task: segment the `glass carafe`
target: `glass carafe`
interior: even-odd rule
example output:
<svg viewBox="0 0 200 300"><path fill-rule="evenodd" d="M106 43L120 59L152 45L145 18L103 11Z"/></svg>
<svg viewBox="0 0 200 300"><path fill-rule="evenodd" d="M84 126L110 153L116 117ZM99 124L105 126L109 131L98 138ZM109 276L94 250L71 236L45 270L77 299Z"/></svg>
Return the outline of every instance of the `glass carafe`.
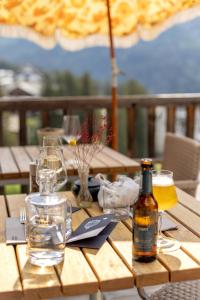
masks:
<svg viewBox="0 0 200 300"><path fill-rule="evenodd" d="M26 229L28 253L30 261L32 264L40 266L51 266L60 263L64 258L66 223L67 205L65 196L60 196L54 192L54 186L56 183L56 175L54 170L40 170L39 175L39 193L35 193L29 194L26 198L27 227Z"/></svg>

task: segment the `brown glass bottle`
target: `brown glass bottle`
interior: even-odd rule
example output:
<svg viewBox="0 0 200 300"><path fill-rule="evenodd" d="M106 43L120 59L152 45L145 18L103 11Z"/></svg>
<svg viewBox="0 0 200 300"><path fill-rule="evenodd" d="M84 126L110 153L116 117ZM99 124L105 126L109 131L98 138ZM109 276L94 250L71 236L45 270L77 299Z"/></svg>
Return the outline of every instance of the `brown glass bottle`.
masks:
<svg viewBox="0 0 200 300"><path fill-rule="evenodd" d="M35 161L31 162L30 161L29 168L29 192L31 193L35 193L39 192L39 187L36 181L36 176L37 162Z"/></svg>
<svg viewBox="0 0 200 300"><path fill-rule="evenodd" d="M152 193L152 159L141 159L142 179L142 184L140 192L139 197L133 208L133 260L141 262L150 262L156 259L157 251L157 247L158 215L158 205Z"/></svg>

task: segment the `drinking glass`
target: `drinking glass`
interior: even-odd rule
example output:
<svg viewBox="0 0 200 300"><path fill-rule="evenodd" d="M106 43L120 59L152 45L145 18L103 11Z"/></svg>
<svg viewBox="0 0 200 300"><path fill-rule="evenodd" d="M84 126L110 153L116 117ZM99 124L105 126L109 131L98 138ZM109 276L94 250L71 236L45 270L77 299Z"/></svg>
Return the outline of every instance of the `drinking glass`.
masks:
<svg viewBox="0 0 200 300"><path fill-rule="evenodd" d="M160 252L168 252L176 250L180 248L180 244L177 240L170 238L168 238L162 234L161 229L162 223L162 219L163 211L171 208L176 205L178 200L177 197L176 191L173 178L173 172L168 170L162 170L158 171L153 171L153 175L152 179L153 185L153 194L158 204L159 216L159 222L158 226L159 230L158 235L158 247Z"/></svg>
<svg viewBox="0 0 200 300"><path fill-rule="evenodd" d="M56 181L55 188L56 192L58 190L66 184L67 180L67 172L64 159L62 148L58 146L45 146L40 148L39 158L38 161L36 173L36 181L39 185L39 180L38 175L40 171L40 170L47 169L54 170L56 174Z"/></svg>
<svg viewBox="0 0 200 300"><path fill-rule="evenodd" d="M64 258L64 251L66 239L67 211L67 203L65 197L52 192L53 187L56 180L56 176L55 171L46 169L44 169L39 171L40 193L33 193L28 195L25 200L27 217L26 230L27 240L28 244L27 248L30 261L32 264L40 266L51 266L60 263Z"/></svg>
<svg viewBox="0 0 200 300"><path fill-rule="evenodd" d="M69 144L73 142L76 143L81 137L81 131L80 120L78 115L65 115L63 119L63 123L64 135L63 137L65 141Z"/></svg>
<svg viewBox="0 0 200 300"><path fill-rule="evenodd" d="M43 138L42 145L45 146L49 146L60 147L58 146L62 147L62 140L60 136L44 136Z"/></svg>
<svg viewBox="0 0 200 300"><path fill-rule="evenodd" d="M27 217L27 225L26 230L27 232L28 250L29 257L32 264L42 266L49 266L57 264L61 262L64 258L64 251L66 239L66 198L57 199L57 197L54 202L53 198L49 204L50 205L44 204L34 199L28 203L26 207ZM52 198L55 196L50 196Z"/></svg>
<svg viewBox="0 0 200 300"><path fill-rule="evenodd" d="M65 235L67 241L70 237L72 233L72 207L71 203L67 198L66 203L66 233Z"/></svg>
<svg viewBox="0 0 200 300"><path fill-rule="evenodd" d="M130 214L130 203L123 203L125 202L120 200L120 196L117 192L113 192L113 190L106 189L105 187L102 187L102 191L101 195L103 199L102 198L103 208L103 213L106 214L113 214L113 216L112 221L115 222L121 221L129 218Z"/></svg>

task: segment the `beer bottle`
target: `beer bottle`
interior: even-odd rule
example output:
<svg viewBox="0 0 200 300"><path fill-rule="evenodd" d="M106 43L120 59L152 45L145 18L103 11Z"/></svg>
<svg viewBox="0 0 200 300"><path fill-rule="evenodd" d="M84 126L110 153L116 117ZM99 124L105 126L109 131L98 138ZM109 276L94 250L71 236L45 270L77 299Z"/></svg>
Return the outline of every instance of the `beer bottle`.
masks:
<svg viewBox="0 0 200 300"><path fill-rule="evenodd" d="M158 215L158 205L152 193L152 159L141 159L142 179L142 184L139 195L138 199L133 208L133 260L141 262L149 262L153 261L156 257L157 253L157 247Z"/></svg>

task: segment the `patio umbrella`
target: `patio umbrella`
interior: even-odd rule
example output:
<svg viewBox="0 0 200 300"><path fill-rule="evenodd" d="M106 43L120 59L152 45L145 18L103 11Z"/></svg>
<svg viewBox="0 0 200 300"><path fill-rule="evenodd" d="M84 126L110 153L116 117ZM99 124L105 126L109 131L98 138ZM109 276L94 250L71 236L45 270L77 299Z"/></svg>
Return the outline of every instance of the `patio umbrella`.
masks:
<svg viewBox="0 0 200 300"><path fill-rule="evenodd" d="M117 125L117 76L119 72L116 62L113 35L115 38L115 46L120 47L128 47L138 42L139 38L146 40L155 38L162 31L178 22L182 22L200 15L200 0L0 0L0 35L8 37L21 37L26 38L46 48L53 48L57 42L66 49L71 50L77 50L86 47L101 45L110 45L110 51L112 70L112 124L114 137L112 146L116 149L118 144L117 134L118 130Z"/></svg>

